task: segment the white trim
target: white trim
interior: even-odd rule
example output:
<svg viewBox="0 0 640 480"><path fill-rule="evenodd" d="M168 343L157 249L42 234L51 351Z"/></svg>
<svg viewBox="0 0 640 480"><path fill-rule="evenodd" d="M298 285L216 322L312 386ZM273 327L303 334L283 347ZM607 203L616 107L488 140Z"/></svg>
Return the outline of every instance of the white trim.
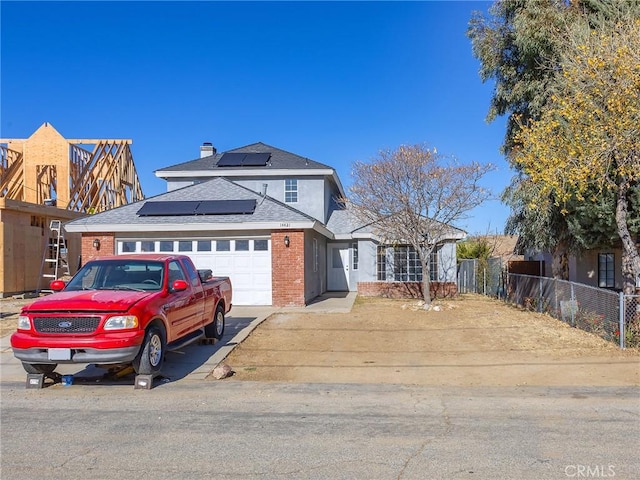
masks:
<svg viewBox="0 0 640 480"><path fill-rule="evenodd" d="M63 225L66 232L73 233L115 232L192 232L239 231L274 230L297 230L312 229L330 239L334 238L333 233L317 221L312 222L266 222L244 223L213 223L179 224L175 223L167 224L158 223L152 224L117 224Z"/></svg>
<svg viewBox="0 0 640 480"><path fill-rule="evenodd" d="M333 169L272 169L268 167L252 170L228 170L216 169L185 171L167 171L159 170L155 171L155 175L160 178L179 178L202 177L257 177L280 176L331 176L335 173Z"/></svg>

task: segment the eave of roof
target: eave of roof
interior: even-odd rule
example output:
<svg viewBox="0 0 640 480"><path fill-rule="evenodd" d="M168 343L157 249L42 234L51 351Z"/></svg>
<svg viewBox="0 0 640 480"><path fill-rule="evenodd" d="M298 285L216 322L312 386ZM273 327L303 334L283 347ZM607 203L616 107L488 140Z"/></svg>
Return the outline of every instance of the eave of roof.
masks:
<svg viewBox="0 0 640 480"><path fill-rule="evenodd" d="M102 224L89 224L91 225L70 223L63 225L66 231L72 233L112 232L117 233L142 232L196 232L237 231L278 230L295 230L312 229L325 236L330 239L334 239L334 234L318 221L309 221L307 222L286 222L286 226L281 222L248 222L226 223L195 223L189 224L165 222L145 225L135 224L110 224L106 223Z"/></svg>
<svg viewBox="0 0 640 480"><path fill-rule="evenodd" d="M157 170L155 173L157 177L162 178L209 177L229 177L250 176L256 173L260 173L260 176L284 176L288 175L305 176L330 176L335 174L334 169L316 169L312 170L300 169L272 169L268 167L243 167L233 168L230 167L226 168L220 168L204 170L193 170L175 171Z"/></svg>

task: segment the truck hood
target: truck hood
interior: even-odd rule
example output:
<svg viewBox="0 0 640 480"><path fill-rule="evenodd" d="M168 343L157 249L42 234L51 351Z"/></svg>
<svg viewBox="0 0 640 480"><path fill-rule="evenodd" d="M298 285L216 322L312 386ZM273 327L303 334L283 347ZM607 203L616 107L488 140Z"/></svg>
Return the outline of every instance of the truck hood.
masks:
<svg viewBox="0 0 640 480"><path fill-rule="evenodd" d="M78 311L113 312L125 312L142 299L154 294L156 292L144 292L120 290L88 290L86 291L75 291L54 293L48 296L42 297L24 308L22 312L50 311L61 312Z"/></svg>

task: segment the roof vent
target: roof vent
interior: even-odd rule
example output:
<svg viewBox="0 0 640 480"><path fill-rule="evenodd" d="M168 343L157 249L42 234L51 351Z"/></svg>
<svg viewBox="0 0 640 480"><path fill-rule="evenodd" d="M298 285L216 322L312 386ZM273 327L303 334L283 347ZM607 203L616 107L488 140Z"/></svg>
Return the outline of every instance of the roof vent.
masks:
<svg viewBox="0 0 640 480"><path fill-rule="evenodd" d="M214 155L217 151L211 142L204 142L200 148L200 158L202 158Z"/></svg>

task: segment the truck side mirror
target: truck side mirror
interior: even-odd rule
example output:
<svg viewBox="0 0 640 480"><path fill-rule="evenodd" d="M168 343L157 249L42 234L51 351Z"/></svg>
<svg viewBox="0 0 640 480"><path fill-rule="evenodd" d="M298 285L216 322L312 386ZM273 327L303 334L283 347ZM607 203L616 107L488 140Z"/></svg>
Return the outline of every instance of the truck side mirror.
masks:
<svg viewBox="0 0 640 480"><path fill-rule="evenodd" d="M65 288L66 284L64 281L60 280L55 280L51 282L50 283L50 289L56 292L63 290Z"/></svg>
<svg viewBox="0 0 640 480"><path fill-rule="evenodd" d="M183 280L176 280L172 283L171 288L173 292L178 292L186 290L188 286L187 282Z"/></svg>

